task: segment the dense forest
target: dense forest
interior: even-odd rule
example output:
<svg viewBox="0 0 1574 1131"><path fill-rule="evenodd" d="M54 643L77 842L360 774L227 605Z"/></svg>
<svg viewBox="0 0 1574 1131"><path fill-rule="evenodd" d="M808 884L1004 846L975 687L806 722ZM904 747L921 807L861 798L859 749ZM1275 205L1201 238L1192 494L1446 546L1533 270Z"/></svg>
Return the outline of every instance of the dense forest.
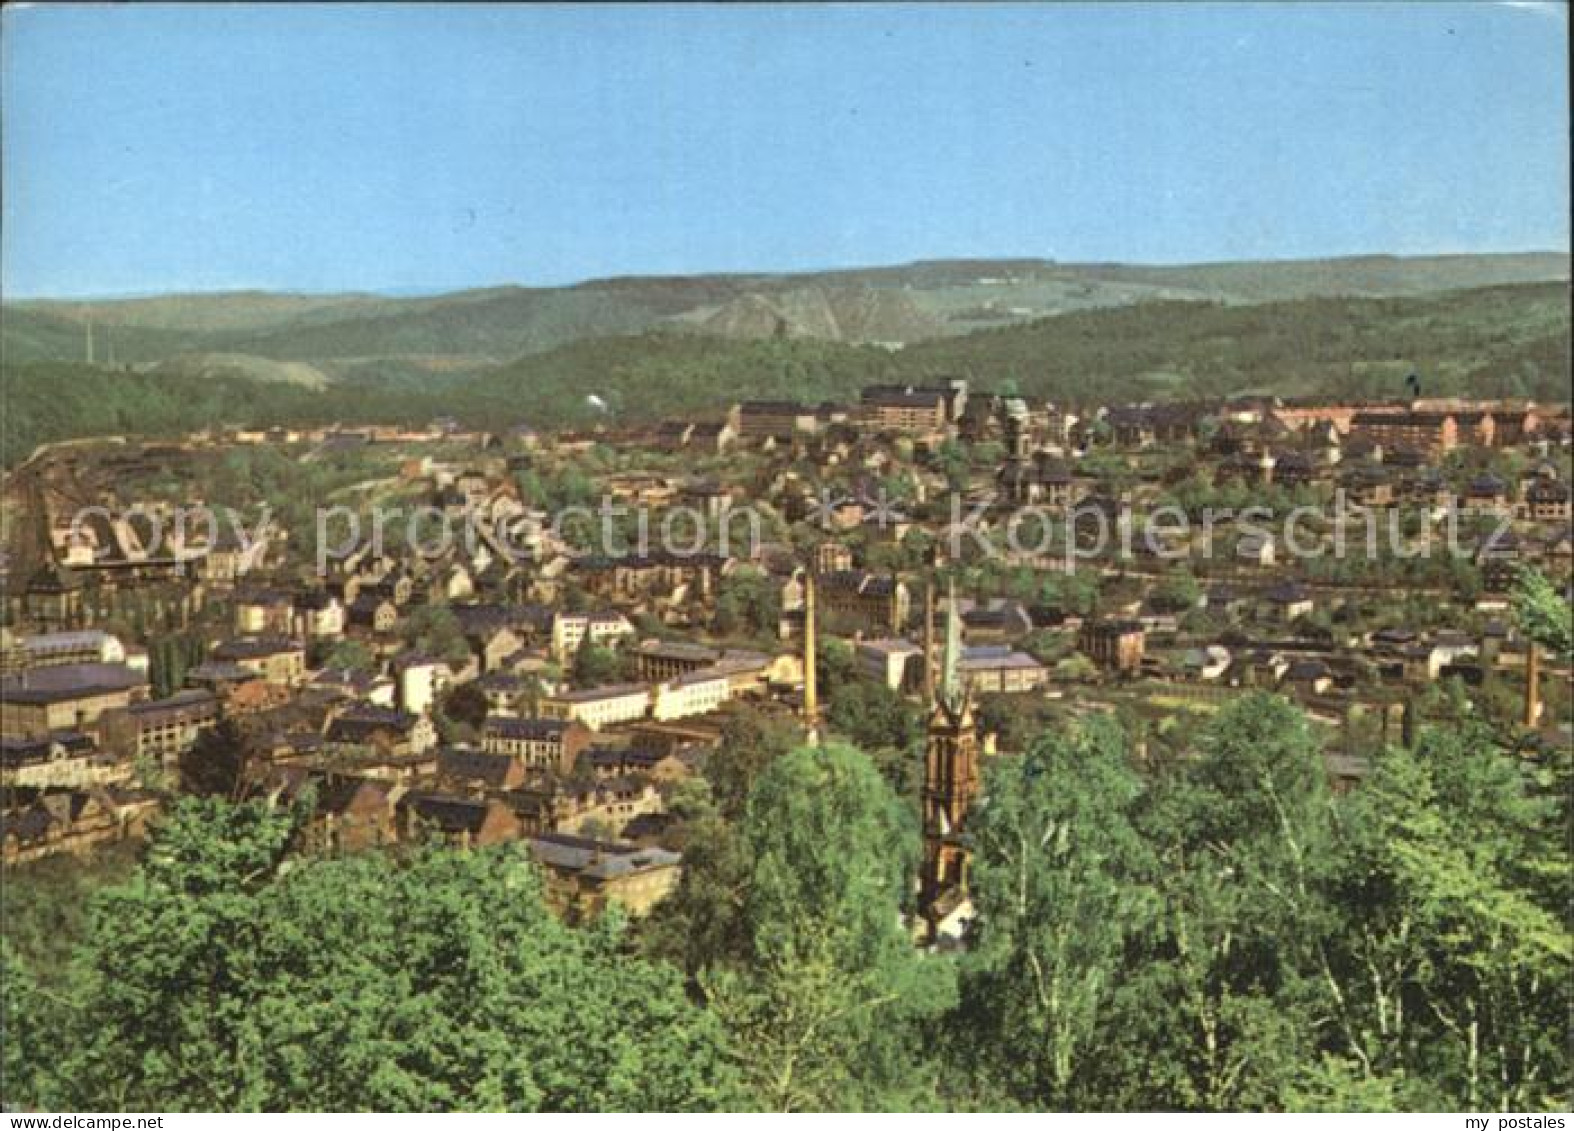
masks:
<svg viewBox="0 0 1574 1131"><path fill-rule="evenodd" d="M113 869L87 900L75 874L11 878L4 927L4 1103L50 1109L1107 1109L1562 1110L1570 1098L1570 767L1566 755L1528 757L1459 702L1378 755L1371 777L1344 795L1328 791L1318 737L1295 706L1255 693L1202 722L1182 756L1146 760L1113 720L1038 732L1021 752L988 760L983 799L969 823L977 924L966 951L914 949L904 927L919 840L911 806L869 755L840 737L821 748L801 747L792 728L763 720L732 730L704 773L672 799L685 838L685 878L651 920L631 924L615 913L570 926L547 911L538 877L517 846L313 856L297 846L305 809L192 798L174 804L137 865ZM1523 596L1522 623L1566 662L1570 640L1568 604L1538 583Z"/></svg>
<svg viewBox="0 0 1574 1131"><path fill-rule="evenodd" d="M445 414L475 426L587 424L600 419L636 422L683 414L714 413L746 396L848 400L866 383L953 374L971 377L979 386L1062 400L1167 399L1259 391L1287 394L1403 395L1405 376L1416 371L1427 393L1567 399L1570 380L1568 286L1551 283L1488 288L1412 298L1314 298L1256 305L1162 302L1055 316L1026 324L926 342L899 351L804 339L735 340L670 330L585 339L480 372L435 372L406 361L365 361L343 369L325 389L168 369L155 372L60 362L8 362L0 373L5 461L14 464L41 441L104 433L170 434L221 421L241 423L420 422Z"/></svg>

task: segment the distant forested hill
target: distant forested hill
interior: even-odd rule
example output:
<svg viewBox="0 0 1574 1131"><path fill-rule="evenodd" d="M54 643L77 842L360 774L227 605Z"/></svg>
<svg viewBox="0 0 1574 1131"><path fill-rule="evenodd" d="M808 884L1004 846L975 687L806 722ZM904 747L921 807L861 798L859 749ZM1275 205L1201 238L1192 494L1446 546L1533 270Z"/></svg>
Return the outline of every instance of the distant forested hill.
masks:
<svg viewBox="0 0 1574 1131"><path fill-rule="evenodd" d="M1568 285L1555 283L1496 287L1410 298L1315 298L1246 306L1186 302L1148 303L1126 308L1083 312L913 346L900 354L903 371L915 374L960 373L996 386L1007 382L1025 394L1063 399L1214 396L1255 390L1283 394L1402 395L1405 374L1419 372L1428 393L1567 399L1570 386Z"/></svg>
<svg viewBox="0 0 1574 1131"><path fill-rule="evenodd" d="M66 363L13 363L7 358L1 391L6 462L16 462L39 441L106 432L164 433L195 428L215 420L243 422L420 421L447 414L477 426L585 424L594 420L651 421L672 415L714 415L748 397L790 397L809 402L852 399L866 383L965 375L984 388L1079 402L1224 395L1252 390L1285 394L1402 395L1404 375L1416 371L1428 393L1567 399L1570 386L1568 285L1531 283L1404 298L1313 298L1247 306L1189 301L1159 302L1069 314L917 344L901 350L806 339L734 339L668 329L579 340L476 373L407 362L344 363L324 387L257 381L252 367L236 363L192 371L177 365L136 372Z"/></svg>
<svg viewBox="0 0 1574 1131"><path fill-rule="evenodd" d="M434 361L453 366L494 365L587 339L640 333L675 325L698 332L737 338L809 338L846 343L909 344L1058 315L1164 301L1197 301L1244 305L1319 297L1400 297L1512 284L1569 280L1569 258L1556 252L1512 255L1413 257L1374 256L1318 260L1175 265L1063 264L1041 259L951 260L795 274L740 274L599 279L564 287L504 286L417 297L352 294L310 295L245 292L162 296L117 300L7 303L0 311L0 351L8 361L84 361L89 325L95 339L94 360L143 363L186 353L235 355L312 363L330 374L334 366L386 359Z"/></svg>

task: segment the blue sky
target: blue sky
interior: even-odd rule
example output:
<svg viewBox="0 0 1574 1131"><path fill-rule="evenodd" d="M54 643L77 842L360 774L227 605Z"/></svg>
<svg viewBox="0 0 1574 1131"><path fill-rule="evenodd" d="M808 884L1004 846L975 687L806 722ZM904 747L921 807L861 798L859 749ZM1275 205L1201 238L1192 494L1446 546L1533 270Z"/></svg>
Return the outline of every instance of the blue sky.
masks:
<svg viewBox="0 0 1574 1131"><path fill-rule="evenodd" d="M1567 10L1557 3L1400 4L747 7L7 6L3 26L3 286L10 297L263 287L315 291L560 283L600 275L806 269L959 255L1151 262L1568 247Z"/></svg>

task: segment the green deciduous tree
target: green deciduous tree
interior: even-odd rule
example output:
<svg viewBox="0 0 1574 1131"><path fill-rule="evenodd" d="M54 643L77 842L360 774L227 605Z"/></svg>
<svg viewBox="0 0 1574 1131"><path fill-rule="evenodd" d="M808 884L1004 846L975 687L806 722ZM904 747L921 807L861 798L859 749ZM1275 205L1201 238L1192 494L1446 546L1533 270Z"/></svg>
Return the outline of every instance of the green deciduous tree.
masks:
<svg viewBox="0 0 1574 1131"><path fill-rule="evenodd" d="M712 968L701 977L708 997L731 1030L744 1073L759 1103L770 1110L863 1109L909 1106L923 1101L928 1083L920 1024L946 1005L950 991L948 967L917 955L899 917L915 865L916 835L910 819L866 756L846 745L802 747L776 760L752 791L743 830L753 862L746 903L750 948L746 963Z"/></svg>
<svg viewBox="0 0 1574 1131"><path fill-rule="evenodd" d="M1566 592L1560 592L1541 572L1525 568L1518 578L1515 595L1515 613L1522 630L1534 641L1565 663L1574 655L1574 613Z"/></svg>
<svg viewBox="0 0 1574 1131"><path fill-rule="evenodd" d="M1331 812L1319 750L1302 713L1277 696L1251 695L1226 708L1198 735L1196 757L1164 773L1154 785L1141 823L1156 858L1157 915L1139 947L1121 991L1121 1022L1130 1034L1125 1044L1099 1065L1108 1094L1117 1105L1216 1110L1276 1106L1323 1027L1333 1027L1326 1040L1338 1040L1338 1003L1329 999L1321 949L1327 914L1319 882Z"/></svg>
<svg viewBox="0 0 1574 1131"><path fill-rule="evenodd" d="M1423 730L1415 750L1391 749L1379 760L1372 781L1352 798L1343 821L1340 904L1344 919L1334 937L1361 1041L1355 1060L1366 1075L1398 1081L1407 1105L1519 1110L1565 1102L1570 1085L1566 1052L1571 966L1566 825L1555 799L1542 796L1522 764L1499 750L1484 727L1467 726Z"/></svg>
<svg viewBox="0 0 1574 1131"><path fill-rule="evenodd" d="M1125 947L1153 915L1155 898L1147 882L1152 865L1131 818L1142 786L1131 766L1122 735L1105 722L1075 735L1044 734L1022 756L997 760L987 773L986 799L969 822L973 856L971 889L978 918L975 947L963 965L961 1007L952 1026L959 1064L972 1078L975 1091L1001 1090L1016 1103L1033 1107L1072 1108L1090 1097L1078 1087L1089 1074L1084 1065L1100 1056L1101 1023L1121 980Z"/></svg>
<svg viewBox="0 0 1574 1131"><path fill-rule="evenodd" d="M70 1107L247 1110L693 1109L738 1103L717 1024L685 1000L677 971L628 954L616 920L585 930L569 929L545 909L535 868L517 847L471 852L433 849L402 859L383 853L331 859L284 856L298 820L254 803L237 807L212 802L182 804L150 844L148 862L135 879L100 896L79 958L61 1059L45 1069L54 1098Z"/></svg>

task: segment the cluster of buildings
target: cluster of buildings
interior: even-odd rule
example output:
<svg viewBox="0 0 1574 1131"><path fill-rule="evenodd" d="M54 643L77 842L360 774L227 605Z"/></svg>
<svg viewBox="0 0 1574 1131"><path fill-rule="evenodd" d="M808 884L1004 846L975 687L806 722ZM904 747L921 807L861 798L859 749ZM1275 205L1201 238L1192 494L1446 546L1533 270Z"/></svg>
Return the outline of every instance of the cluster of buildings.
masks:
<svg viewBox="0 0 1574 1131"><path fill-rule="evenodd" d="M449 421L418 429L215 431L179 444L74 446L17 472L33 524L5 563L6 620L0 662L0 835L7 864L140 836L181 773L220 739L246 747L244 792L280 801L312 796L311 841L339 851L434 837L463 845L524 841L568 914L616 901L643 913L673 887L683 863L667 800L676 784L728 754L722 737L738 712L793 714L816 735L822 689L805 659L825 637L846 641L857 675L926 711L921 902L932 935L955 934L967 917L965 820L997 736L985 731L986 700L1100 711L1148 697L1207 704L1263 686L1297 699L1335 735L1355 715L1388 721L1416 687L1450 677L1522 687L1527 726L1543 729L1544 661L1508 622L1506 593L1524 562L1567 580L1570 562L1569 407L1453 401L1353 404L1251 398L1192 404L1059 406L971 390L965 380L866 388L853 405L747 401L713 418L589 432L466 433ZM977 529L995 539L1022 506L1058 514L1079 546L1079 515L1133 524L1192 490L1344 495L1362 510L1403 514L1410 537L1454 512L1472 518L1474 590L1328 574L1294 559L1278 537L1223 526L1223 550L1207 557L1110 546L1079 558L1086 599L1053 596L1070 567L1052 551L944 563L966 585L940 591L952 494L983 516ZM275 445L301 459L373 444L398 454L393 480L407 501L468 521L479 534L432 551L398 542L335 551L321 572L290 532L145 545L134 522L67 523L71 505L161 507L134 492L149 469L179 477L185 461L235 445ZM523 476L583 469L603 497L660 511L682 505L719 519L744 506L765 507L778 521L765 538L678 550L577 548L520 486ZM1447 620L1404 626L1383 615L1406 586L1447 612ZM1362 771L1333 741L1330 776L1348 782ZM591 444L620 453L614 467L591 463ZM738 593L750 594L750 620L740 628ZM906 485L898 508L884 494L895 481ZM437 441L458 460L423 453Z"/></svg>

